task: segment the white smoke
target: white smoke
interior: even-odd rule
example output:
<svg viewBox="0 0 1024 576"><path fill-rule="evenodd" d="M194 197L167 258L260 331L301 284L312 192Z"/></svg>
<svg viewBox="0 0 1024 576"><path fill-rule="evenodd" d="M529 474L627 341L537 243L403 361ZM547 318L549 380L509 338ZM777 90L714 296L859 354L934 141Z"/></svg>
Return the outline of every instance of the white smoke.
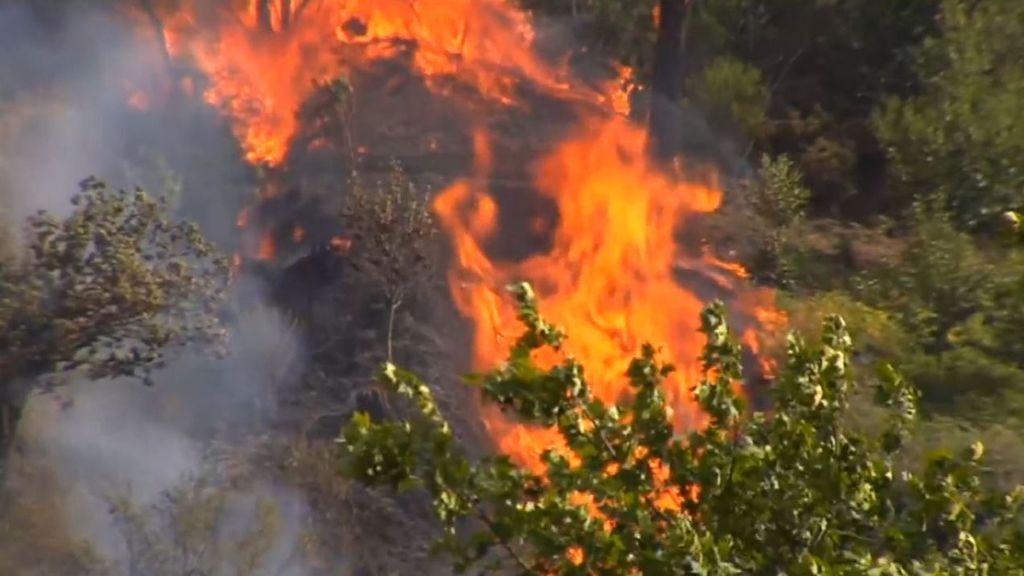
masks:
<svg viewBox="0 0 1024 576"><path fill-rule="evenodd" d="M231 355L223 361L192 353L173 362L155 377L155 385L149 388L134 380L79 381L51 394L35 396L26 410L24 428L32 431L25 440L28 453L56 475L58 482L65 490L65 522L72 535L85 541L114 565L124 570L128 560L127 539L110 512L111 496L127 496L135 510L145 513L155 510L169 493L204 475L210 463L208 451L210 439L233 431L254 432L264 429L276 410L274 398L278 380L289 377L280 367L294 366L299 357L299 346L281 317L268 308L255 308L240 316L232 328ZM274 542L258 574L298 576L305 573L297 555L312 517L301 494L268 478L258 478L231 493L221 522L223 530L241 532L253 526L256 503L262 500L272 501L280 517Z"/></svg>
<svg viewBox="0 0 1024 576"><path fill-rule="evenodd" d="M116 187L143 186L152 192L164 193L152 161L161 160L184 181L178 203L188 215L197 218L207 234L218 242L229 238L250 169L239 161L239 150L224 121L198 99L180 99L172 109L153 108L143 112L129 105L130 94L140 89L166 96L169 77L158 43L143 25L126 17L129 12L95 4L69 4L59 9L55 22L42 22L36 12L48 10L26 2L0 7L0 124L0 193L5 219L16 222L41 208L59 215L69 212L68 198L78 190L78 182L93 175Z"/></svg>
<svg viewBox="0 0 1024 576"><path fill-rule="evenodd" d="M0 217L9 225L42 208L62 217L71 211L70 199L84 178L94 175L118 187L146 186L157 193L159 176L138 160L153 151L182 179L178 204L184 216L195 216L208 237L225 243L235 236L234 217L242 199L229 193L244 188L248 168L238 161L237 145L215 112L199 102L187 102L172 113L155 110L144 114L125 105L132 86L148 86L163 64L157 45L114 11L96 5L62 5L55 20L41 21L39 11L53 10L28 2L8 3L0 8ZM197 350L177 359L156 376L153 388L128 380L74 382L55 393L32 397L21 426L28 455L56 474L64 493L66 526L72 535L83 539L117 567L127 565L125 538L110 512L110 495L127 495L135 509L145 513L161 503L169 491L207 473L211 441L264 433L278 410L275 400L278 386L295 375L285 370L301 364L301 346L285 320L269 307L251 307L231 322L231 355L225 360L212 360ZM287 562L300 547L311 514L301 493L259 474L240 489L231 491L224 518L225 530L242 530L252 525L254 504L263 498L273 501L280 514L279 531L260 574L294 576L306 573L300 563Z"/></svg>

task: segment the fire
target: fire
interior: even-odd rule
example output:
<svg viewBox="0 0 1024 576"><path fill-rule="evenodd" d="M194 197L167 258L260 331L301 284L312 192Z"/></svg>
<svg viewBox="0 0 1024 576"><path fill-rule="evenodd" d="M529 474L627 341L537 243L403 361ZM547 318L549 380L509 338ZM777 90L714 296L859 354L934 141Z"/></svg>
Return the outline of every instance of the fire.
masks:
<svg viewBox="0 0 1024 576"><path fill-rule="evenodd" d="M471 177L454 182L435 199L434 208L452 241L456 262L449 274L450 291L458 309L473 323L475 368L489 369L503 360L518 329L515 312L502 288L511 281L528 280L537 288L544 316L570 331L566 349L585 366L595 394L609 403L627 398L626 369L645 341L661 347L663 359L678 367L665 386L675 426L681 431L705 424L690 389L702 375L697 357L704 343L699 331L699 314L705 303L678 279L678 268L695 270L738 295L733 305L758 323L744 331L743 341L757 353L757 328L784 321L771 305L771 293L746 287L743 268L717 259L709 250L696 258L678 252L677 233L690 217L717 210L723 195L714 178L696 178L681 165L675 171L650 163L644 130L626 119L635 82L631 68L619 67L615 78L595 87L572 79L567 60L555 65L537 55L529 16L506 0L228 0L224 9L203 0L182 0L178 11L163 15L169 54L193 61L209 83L192 87L228 118L249 162L274 167L285 164L298 124L296 113L321 81L335 79L388 58L403 60L437 95L447 95L452 82L471 87L491 105L527 108L520 89L525 86L576 105L581 126L535 165L534 189L555 202L558 219L535 218L529 227L552 237L550 250L516 262L493 260L483 247L500 227L500 204L484 184L497 161L488 130L479 125L474 135L475 169ZM564 447L557 432L524 426L490 407L481 407L482 417L499 448L538 473L544 471L537 456L545 449ZM268 233L260 237L254 253L260 261L276 257L274 238ZM350 239L336 236L329 244L341 253L350 249ZM264 200L280 193L273 178L259 194ZM249 211L238 215L238 226L249 226ZM292 240L302 242L306 232L296 227ZM538 358L549 364L558 358Z"/></svg>
<svg viewBox="0 0 1024 576"><path fill-rule="evenodd" d="M260 261L265 261L272 260L275 256L276 252L276 248L272 234L268 232L261 236L258 248L256 259Z"/></svg>
<svg viewBox="0 0 1024 576"><path fill-rule="evenodd" d="M351 239L339 236L336 236L330 239L329 244L333 250L339 253L347 253L351 248L352 243Z"/></svg>
<svg viewBox="0 0 1024 576"><path fill-rule="evenodd" d="M548 64L532 50L533 32L526 12L509 7L505 0L315 0L303 2L253 0L219 9L202 0L185 0L180 10L164 15L168 53L193 59L211 82L202 97L234 120L234 131L242 144L248 162L273 166L283 163L297 128L295 113L320 80L336 78L355 67L365 66L376 60L411 54L412 65L432 89L445 90L444 78L456 77L497 103L516 104L516 87L522 82L565 97L587 100L621 110L624 102L618 93L607 94L570 83L568 71ZM362 48L361 52L345 51L344 57L337 52L346 47ZM263 16L261 5L270 8Z"/></svg>
<svg viewBox="0 0 1024 576"><path fill-rule="evenodd" d="M457 261L449 282L457 307L475 323L474 360L481 370L502 362L515 335L515 313L501 287L522 278L535 284L545 317L570 331L566 350L586 367L594 393L606 403L625 399L629 387L625 377L629 363L647 340L662 348L664 357L678 368L665 385L676 428L683 430L701 426L706 421L689 392L701 374L697 357L704 343L699 331L699 315L705 303L679 282L673 273L678 260L676 233L688 216L717 210L723 196L716 184L682 180L649 163L644 130L619 117L595 120L537 165L536 188L556 202L560 218L553 233L554 244L550 251L519 262L495 262L487 256L481 244L496 231L497 207L487 190L466 180L457 182L439 196L434 206L454 243ZM540 472L540 452L562 445L556 431L535 429L510 420L496 409L482 408L488 429L503 451ZM751 290L744 305L770 308L770 293ZM710 258L702 262L710 272L723 269L722 263ZM728 264L723 271L736 278L740 269ZM483 164L490 162L488 151L483 150Z"/></svg>

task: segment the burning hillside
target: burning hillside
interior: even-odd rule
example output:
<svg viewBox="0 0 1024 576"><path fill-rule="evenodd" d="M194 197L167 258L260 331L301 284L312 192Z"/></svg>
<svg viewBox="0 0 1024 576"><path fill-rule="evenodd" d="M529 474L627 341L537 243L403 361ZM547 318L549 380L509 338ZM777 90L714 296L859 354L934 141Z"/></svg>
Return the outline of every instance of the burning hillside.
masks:
<svg viewBox="0 0 1024 576"><path fill-rule="evenodd" d="M689 391L700 372L697 356L703 343L697 327L703 297L678 279L680 266L703 275L721 291L735 294L734 307L751 322L745 341L757 351L756 326L778 322L769 294L746 286L741 268L718 261L710 253L696 257L681 253L676 239L690 217L718 209L722 194L713 178L698 177L679 162L672 171L648 161L645 131L627 119L630 70L615 70L601 81L583 81L572 73L569 54L561 61L539 56L529 16L504 0L265 0L229 2L227 7L186 0L177 11L160 14L150 29L157 33L170 59L192 62L206 81L197 94L228 118L248 161L270 170L260 203L241 213L238 224L255 234L243 257L272 260L282 236L300 244L308 236L300 216L283 231L262 230L251 217L287 195L275 175L291 169L298 148L328 150L326 158L341 164L346 156L366 155L363 139L340 144L302 133L319 121L301 122L300 110L315 96L350 77L355 95L410 76L435 102L443 102L468 146L449 150L463 157L461 178L450 179L433 204L455 251L448 285L457 307L474 324L473 359L478 369L500 362L517 329L513 309L502 288L510 281L529 280L537 288L545 315L569 329L571 339L565 348L592 371L591 380L602 400L616 400L626 392L625 369L644 341L652 341L680 369L667 385L676 424L681 430L703 424ZM534 95L559 104L572 125L555 144L517 148L507 142L516 136L496 126L510 114L526 122L537 116ZM550 436L484 411L489 431L502 450L531 465L539 450L549 446ZM524 258L496 258L493 248L517 236L544 237L546 246ZM497 192L494 175L510 170L526 176L514 194ZM552 215L542 210L512 228L508 215L540 201L554 206ZM424 143L431 152L448 145L432 136ZM133 94L139 104L157 99ZM294 203L283 202L280 210L294 209ZM366 122L348 115L348 123Z"/></svg>
<svg viewBox="0 0 1024 576"><path fill-rule="evenodd" d="M233 1L226 8L195 0L188 0L175 12L161 15L160 31L169 56L192 58L210 82L202 97L230 117L249 162L273 165L282 164L297 130L296 111L312 93L317 82L337 78L381 60L407 57L411 66L434 90L444 92L454 77L489 99L511 106L523 103L516 94L522 83L561 97L604 104L622 111L625 106L622 93L615 89L614 79L603 90L572 84L567 66L552 66L537 56L531 48L533 35L527 15L508 6L504 0L437 0L429 2L378 0Z"/></svg>

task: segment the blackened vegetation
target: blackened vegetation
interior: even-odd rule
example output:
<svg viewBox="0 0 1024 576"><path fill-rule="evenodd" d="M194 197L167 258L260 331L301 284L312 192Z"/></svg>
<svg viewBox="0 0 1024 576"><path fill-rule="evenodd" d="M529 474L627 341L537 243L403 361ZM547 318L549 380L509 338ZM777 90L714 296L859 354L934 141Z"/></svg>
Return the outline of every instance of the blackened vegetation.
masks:
<svg viewBox="0 0 1024 576"><path fill-rule="evenodd" d="M484 248L497 259L515 261L549 249L559 216L552 200L534 190L534 159L544 157L575 122L572 105L537 93L527 95L528 107L520 110L495 106L479 95L453 85L451 92L441 97L411 73L400 52L394 61L381 62L348 78L322 82L300 111L300 127L286 163L273 177L280 189L253 209L251 227L270 232L280 253L267 272L274 300L300 320L314 364L306 384L315 389L316 435L331 436L354 409L367 409L376 415L393 409L373 385L375 369L388 355L388 327L394 299L357 261L360 241L354 238L353 253L330 248L331 236L350 237L353 231L336 218L359 185L371 187L390 178L397 163L423 196L444 189L457 178L469 176L492 193L499 207L498 231ZM445 239L436 238L434 272L418 280L415 289L408 290L394 316L394 361L447 389L469 365L469 324L453 308L447 291ZM686 4L681 1L662 12L663 38L657 54L670 69L680 64ZM481 174L474 171L472 129L484 118L494 157L504 159L493 171ZM730 296L701 270L679 271L680 281L707 299ZM652 110L652 143L658 141L657 131L665 132L664 150L670 158L677 150L678 122L659 125ZM673 74L662 71L665 81L656 85L673 110L681 87ZM466 430L476 430L475 407L457 385L457 399L441 393L454 404L465 404ZM296 225L307 231L306 239L296 244L291 237ZM749 366L757 367L756 359L748 353Z"/></svg>
<svg viewBox="0 0 1024 576"><path fill-rule="evenodd" d="M387 358L431 384L441 407L471 451L482 453L494 448L478 420L476 398L461 384L459 376L471 366L471 324L455 310L448 291L449 248L442 234L423 241L367 204L351 204L364 192L370 199L410 187L420 196L399 194L402 202L413 202L429 212L429 193L440 191L460 177L469 177L492 193L499 207L498 232L484 248L497 259L515 261L548 250L559 221L556 205L534 189L534 159L546 156L575 123L573 105L539 94L527 94L527 109L499 108L468 88L455 86L443 98L428 88L398 59L359 72L351 78L324 81L301 108L299 130L283 168L262 172L263 199L250 209L244 236L253 239L269 233L277 252L268 262L245 262L265 279L273 302L294 317L304 342L309 365L300 382L282 391L282 403L293 408L282 426L312 442L330 442L355 411L367 412L376 421L403 417L409 408L377 386L377 370ZM482 118L500 167L486 173L475 172L472 133ZM430 525L423 502L414 495L394 502L415 529L429 535ZM708 298L729 296L699 269L679 272L680 281ZM420 267L426 259L425 272L409 278L397 273ZM351 248L341 249L330 241L337 236L351 241ZM664 125L670 137L678 132L671 122ZM756 358L748 352L747 365L757 366ZM396 181L396 164L406 176ZM301 241L295 241L297 227L304 231ZM533 225L539 215L544 226ZM362 506L375 501L367 496Z"/></svg>
<svg viewBox="0 0 1024 576"><path fill-rule="evenodd" d="M271 291L271 298L284 308L309 321L310 317L309 304L321 293L340 281L346 264L344 253L329 242L321 242L311 246L308 252L283 269L273 280Z"/></svg>

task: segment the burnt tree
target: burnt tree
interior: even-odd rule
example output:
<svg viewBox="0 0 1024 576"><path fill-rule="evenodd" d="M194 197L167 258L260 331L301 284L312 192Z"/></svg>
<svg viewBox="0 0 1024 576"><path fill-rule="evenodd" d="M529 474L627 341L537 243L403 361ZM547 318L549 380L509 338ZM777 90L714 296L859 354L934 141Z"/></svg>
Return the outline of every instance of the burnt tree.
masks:
<svg viewBox="0 0 1024 576"><path fill-rule="evenodd" d="M677 152L681 145L679 130L681 112L679 105L682 95L682 70L684 42L684 31L693 0L659 0L658 9L657 33L651 87L649 119L649 132L651 152L658 160L669 161Z"/></svg>

